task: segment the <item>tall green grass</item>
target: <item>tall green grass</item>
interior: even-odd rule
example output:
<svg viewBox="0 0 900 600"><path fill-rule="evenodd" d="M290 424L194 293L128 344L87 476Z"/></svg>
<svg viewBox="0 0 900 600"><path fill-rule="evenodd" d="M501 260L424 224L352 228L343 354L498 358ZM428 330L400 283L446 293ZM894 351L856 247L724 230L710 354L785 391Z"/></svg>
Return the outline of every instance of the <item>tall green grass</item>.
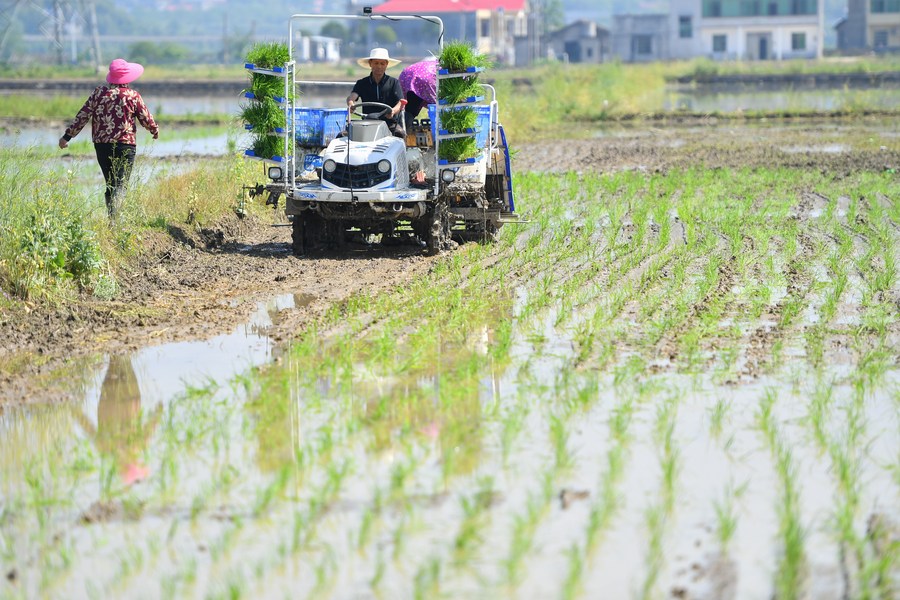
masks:
<svg viewBox="0 0 900 600"><path fill-rule="evenodd" d="M103 199L103 183L97 166L88 157L80 168L95 169L95 184L87 184L76 178L73 169L61 172L40 167L46 158L34 149L0 152L0 288L9 299L55 302L74 299L77 294L86 293L109 299L117 293L116 273L123 262L140 251L140 241L149 230L171 223L209 224L229 213L238 203L242 184L253 181L253 166L239 158L224 159L187 173L161 176L142 185L141 178L149 168L138 159L121 213L113 225L107 217Z"/></svg>
<svg viewBox="0 0 900 600"><path fill-rule="evenodd" d="M97 232L103 224L103 215L96 209L100 206L75 186L70 173L56 178L48 178L39 161L27 150L23 152L0 152L0 286L5 292L24 300L54 300L70 296L79 290L102 287L107 264L101 247L101 235Z"/></svg>

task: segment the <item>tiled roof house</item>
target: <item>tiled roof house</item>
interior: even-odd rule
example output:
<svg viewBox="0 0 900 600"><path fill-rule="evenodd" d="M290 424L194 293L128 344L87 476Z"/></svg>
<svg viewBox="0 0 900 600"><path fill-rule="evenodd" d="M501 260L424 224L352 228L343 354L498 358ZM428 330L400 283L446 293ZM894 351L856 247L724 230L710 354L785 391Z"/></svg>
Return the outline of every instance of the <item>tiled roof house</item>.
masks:
<svg viewBox="0 0 900 600"><path fill-rule="evenodd" d="M444 23L444 42L459 40L469 41L478 51L487 54L500 63L514 64L514 38L526 35L528 22L527 0L389 0L373 8L373 13L387 15L426 15L439 17ZM394 27L405 46L400 52L404 55L426 55L430 52L437 53L437 49L427 40L418 41L415 31L424 25L414 22L397 22Z"/></svg>

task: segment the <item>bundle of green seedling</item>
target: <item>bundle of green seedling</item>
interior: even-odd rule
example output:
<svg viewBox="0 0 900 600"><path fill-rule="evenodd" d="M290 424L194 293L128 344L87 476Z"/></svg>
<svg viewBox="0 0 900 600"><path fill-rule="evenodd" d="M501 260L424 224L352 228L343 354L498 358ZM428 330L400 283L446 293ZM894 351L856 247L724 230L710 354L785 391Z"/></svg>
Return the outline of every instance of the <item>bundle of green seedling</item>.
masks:
<svg viewBox="0 0 900 600"><path fill-rule="evenodd" d="M443 110L441 114L441 128L451 133L459 133L474 129L476 125L477 117L475 110L471 107L467 106ZM466 158L474 157L477 153L478 148L474 137L449 138L441 142L439 148L439 158L450 160L462 160Z"/></svg>
<svg viewBox="0 0 900 600"><path fill-rule="evenodd" d="M250 87L246 91L253 93L253 102L241 106L241 119L250 125L254 136L252 149L257 157L270 158L283 153L283 142L280 137L270 134L277 128L283 128L286 123L285 111L274 99L293 95L293 90L285 91L285 81L282 77L256 72L250 72ZM277 42L257 43L248 52L245 61L260 69L272 69L281 67L290 60L289 50L286 44Z"/></svg>
<svg viewBox="0 0 900 600"><path fill-rule="evenodd" d="M447 69L451 72L462 72L471 67L489 68L491 65L488 57L477 52L469 43L462 41L453 41L445 45L438 59L440 64L441 68Z"/></svg>
<svg viewBox="0 0 900 600"><path fill-rule="evenodd" d="M241 105L241 119L252 127L252 131L257 132L270 132L276 129L285 127L286 121L286 114L270 96L261 100Z"/></svg>
<svg viewBox="0 0 900 600"><path fill-rule="evenodd" d="M439 158L443 160L453 161L462 161L468 158L475 157L478 153L478 148L474 137L462 137L460 138L452 138L441 141L439 147Z"/></svg>
<svg viewBox="0 0 900 600"><path fill-rule="evenodd" d="M441 69L446 69L452 73L464 72L470 67L489 67L489 62L487 57L475 51L471 45L465 42L451 42L444 47L438 59ZM442 79L438 87L438 98L442 104L456 104L481 95L482 87L478 80L478 75L474 74L470 76ZM440 111L440 128L450 133L463 133L476 127L477 116L473 108L464 107ZM475 138L451 138L441 142L439 148L439 158L452 161L464 160L475 156L478 150Z"/></svg>

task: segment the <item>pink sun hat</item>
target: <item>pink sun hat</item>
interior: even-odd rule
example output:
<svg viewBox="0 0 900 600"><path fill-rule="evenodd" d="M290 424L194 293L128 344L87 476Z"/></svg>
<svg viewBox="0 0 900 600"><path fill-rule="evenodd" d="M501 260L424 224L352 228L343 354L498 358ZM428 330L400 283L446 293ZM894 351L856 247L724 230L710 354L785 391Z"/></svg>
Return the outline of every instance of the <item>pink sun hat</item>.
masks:
<svg viewBox="0 0 900 600"><path fill-rule="evenodd" d="M121 58L117 58L110 63L109 72L106 78L107 82L114 84L127 84L139 78L142 74L144 70L143 66L137 63L130 63Z"/></svg>

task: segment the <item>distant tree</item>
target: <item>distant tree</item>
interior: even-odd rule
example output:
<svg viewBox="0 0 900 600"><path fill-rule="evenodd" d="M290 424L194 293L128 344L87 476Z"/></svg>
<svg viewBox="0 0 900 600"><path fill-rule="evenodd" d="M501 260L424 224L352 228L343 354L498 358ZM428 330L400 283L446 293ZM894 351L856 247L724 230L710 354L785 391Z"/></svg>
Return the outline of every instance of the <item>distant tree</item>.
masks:
<svg viewBox="0 0 900 600"><path fill-rule="evenodd" d="M562 0L539 0L535 3L539 6L542 27L544 32L554 31L564 26L565 22L564 10Z"/></svg>
<svg viewBox="0 0 900 600"><path fill-rule="evenodd" d="M132 44L129 48L129 61L150 64L171 64L179 62L183 62L188 55L188 51L183 45L168 42L162 43L158 43L143 41Z"/></svg>
<svg viewBox="0 0 900 600"><path fill-rule="evenodd" d="M382 25L375 28L373 35L376 42L383 45L393 45L397 40L397 34L390 26Z"/></svg>
<svg viewBox="0 0 900 600"><path fill-rule="evenodd" d="M320 35L335 38L342 40L347 40L348 32L347 28L339 22L334 21L330 21L321 26Z"/></svg>

